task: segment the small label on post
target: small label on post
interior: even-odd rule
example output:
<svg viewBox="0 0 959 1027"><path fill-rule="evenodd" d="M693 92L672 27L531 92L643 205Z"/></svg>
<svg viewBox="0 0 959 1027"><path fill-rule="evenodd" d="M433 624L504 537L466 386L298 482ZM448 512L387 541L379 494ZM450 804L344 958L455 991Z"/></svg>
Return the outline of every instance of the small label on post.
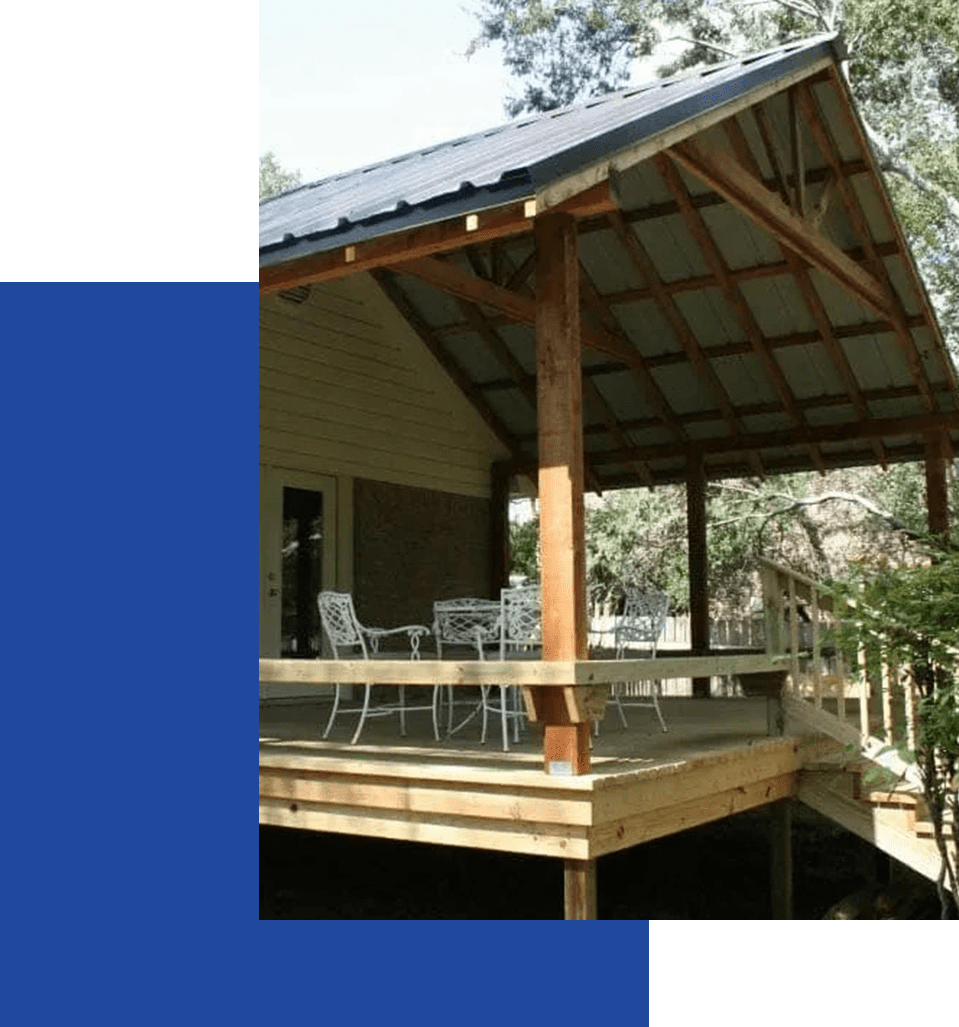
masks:
<svg viewBox="0 0 959 1027"><path fill-rule="evenodd" d="M548 772L550 775L565 776L572 776L573 772L572 762L564 760L553 760L548 762Z"/></svg>

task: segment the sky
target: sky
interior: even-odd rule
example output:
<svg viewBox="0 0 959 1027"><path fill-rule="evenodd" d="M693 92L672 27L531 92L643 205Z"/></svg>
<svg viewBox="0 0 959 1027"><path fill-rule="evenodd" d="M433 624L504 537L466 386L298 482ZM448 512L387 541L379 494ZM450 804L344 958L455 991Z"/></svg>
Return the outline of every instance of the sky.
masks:
<svg viewBox="0 0 959 1027"><path fill-rule="evenodd" d="M478 24L465 8L472 0L260 0L260 108L259 153L273 152L284 169L300 171L303 181L311 181L507 122L503 105L510 82L497 53L488 47L467 61L465 52Z"/></svg>

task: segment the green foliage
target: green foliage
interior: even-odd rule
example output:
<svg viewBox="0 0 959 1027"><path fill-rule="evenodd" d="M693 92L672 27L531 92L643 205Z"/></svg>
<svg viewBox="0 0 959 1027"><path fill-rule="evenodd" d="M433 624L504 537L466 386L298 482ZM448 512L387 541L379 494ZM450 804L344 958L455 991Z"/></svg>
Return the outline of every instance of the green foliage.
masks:
<svg viewBox="0 0 959 1027"><path fill-rule="evenodd" d="M938 884L944 919L959 911L959 881L954 848L950 854L943 831L945 812L950 809L955 822L959 824L959 549L933 539L926 542L930 559L923 564L852 577L834 586L835 598L856 604L838 633L838 643L844 651L877 649L881 638L884 658L906 669L919 693L916 750L903 756L916 759L943 864ZM953 898L947 896L946 881Z"/></svg>
<svg viewBox="0 0 959 1027"><path fill-rule="evenodd" d="M537 517L524 522L510 522L510 551L511 563L510 570L512 574L520 574L532 580L537 580L539 576L539 521Z"/></svg>
<svg viewBox="0 0 959 1027"><path fill-rule="evenodd" d="M301 180L299 171L287 171L280 166L274 153L269 151L259 157L259 200L281 193L287 189L299 185Z"/></svg>
<svg viewBox="0 0 959 1027"><path fill-rule="evenodd" d="M643 490L625 490L611 494L600 507L588 511L586 521L586 546L587 580L592 596L600 600L617 597L619 584L625 580L641 581L670 595L671 609L680 612L689 607L685 504L683 489L669 485L654 493Z"/></svg>
<svg viewBox="0 0 959 1027"><path fill-rule="evenodd" d="M524 111L545 111L568 105L587 95L612 91L627 80L632 61L638 56L649 54L657 36L653 26L638 19L645 5L641 3L624 3L619 0L570 0L564 3L545 0L483 0L475 13L482 29L467 50L467 57L489 43L502 45L504 64L522 83L522 95L507 98L505 106L510 118Z"/></svg>

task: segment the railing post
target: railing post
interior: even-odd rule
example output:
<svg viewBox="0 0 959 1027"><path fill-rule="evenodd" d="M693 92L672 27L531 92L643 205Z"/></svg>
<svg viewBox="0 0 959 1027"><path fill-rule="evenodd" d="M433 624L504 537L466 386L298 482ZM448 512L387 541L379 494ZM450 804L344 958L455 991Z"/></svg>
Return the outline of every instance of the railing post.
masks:
<svg viewBox="0 0 959 1027"><path fill-rule="evenodd" d="M895 744L892 699L892 693L894 676L887 654L882 656L881 662L882 714L883 728L887 744Z"/></svg>
<svg viewBox="0 0 959 1027"><path fill-rule="evenodd" d="M783 638L783 604L778 572L772 567L763 564L761 572L765 623L766 650L769 655L782 655L785 649Z"/></svg>
<svg viewBox="0 0 959 1027"><path fill-rule="evenodd" d="M822 709L822 690L821 643L819 631L819 599L818 588L812 587L811 594L812 638L813 680L814 704L816 709Z"/></svg>
<svg viewBox="0 0 959 1027"><path fill-rule="evenodd" d="M859 710L860 732L864 737L870 735L869 722L869 685L867 653L864 642L860 641L857 653L857 662L861 678L859 688L859 697L860 706Z"/></svg>
<svg viewBox="0 0 959 1027"><path fill-rule="evenodd" d="M800 644L798 606L795 583L795 579L791 574L788 578L788 588L790 612L790 640L792 688L793 694L798 697L800 696L800 676L799 653Z"/></svg>

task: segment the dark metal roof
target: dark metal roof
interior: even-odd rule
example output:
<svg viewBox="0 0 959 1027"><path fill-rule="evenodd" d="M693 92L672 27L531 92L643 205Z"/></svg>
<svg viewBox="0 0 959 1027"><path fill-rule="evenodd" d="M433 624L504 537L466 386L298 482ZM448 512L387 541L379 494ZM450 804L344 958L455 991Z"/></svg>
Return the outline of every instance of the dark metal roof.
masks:
<svg viewBox="0 0 959 1027"><path fill-rule="evenodd" d="M703 458L710 478L921 460L931 434L959 443L959 387L947 350L841 73L833 37L820 37L665 82L639 86L572 108L531 118L296 189L261 203L261 278L270 290L367 270L500 439L517 474L537 467L534 225L519 202L535 196L538 210L602 184L607 200L576 210L583 342L583 428L587 486L598 489L684 480L689 460ZM519 203L506 228L470 236L461 217ZM441 230L424 250L416 227L434 221Z"/></svg>
<svg viewBox="0 0 959 1027"><path fill-rule="evenodd" d="M600 159L723 105L833 53L836 39L831 34L713 66L673 79L651 81L577 105L539 115L526 116L497 127L302 186L260 202L260 239L261 267L437 220L532 196L537 190Z"/></svg>

